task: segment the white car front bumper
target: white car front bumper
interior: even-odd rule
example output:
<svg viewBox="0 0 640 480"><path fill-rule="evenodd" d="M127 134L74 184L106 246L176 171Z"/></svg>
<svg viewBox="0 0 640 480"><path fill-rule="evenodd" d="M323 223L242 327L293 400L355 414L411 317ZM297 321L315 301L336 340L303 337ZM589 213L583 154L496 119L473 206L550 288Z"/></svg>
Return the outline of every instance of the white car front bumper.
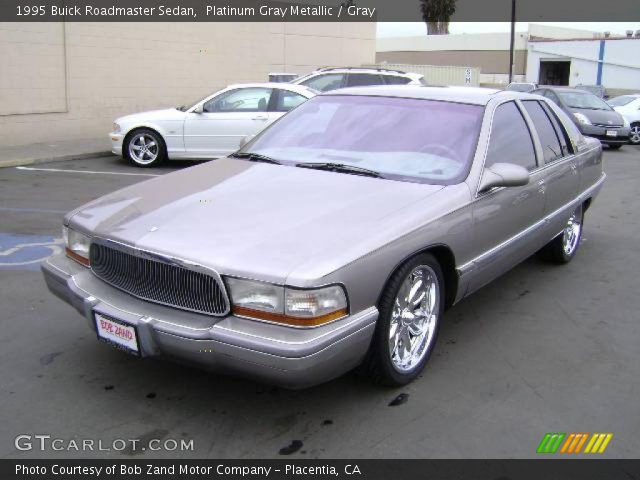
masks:
<svg viewBox="0 0 640 480"><path fill-rule="evenodd" d="M112 153L122 156L123 152L123 145L124 135L120 133L113 133L112 131L109 135L112 145Z"/></svg>

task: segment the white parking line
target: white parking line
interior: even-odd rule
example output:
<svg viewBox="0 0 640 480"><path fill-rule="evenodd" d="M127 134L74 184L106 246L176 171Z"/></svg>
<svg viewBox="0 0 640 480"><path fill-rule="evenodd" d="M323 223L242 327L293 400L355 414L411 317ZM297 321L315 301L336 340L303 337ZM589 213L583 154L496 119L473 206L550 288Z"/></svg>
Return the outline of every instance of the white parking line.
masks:
<svg viewBox="0 0 640 480"><path fill-rule="evenodd" d="M62 169L46 168L42 168L26 167L20 166L15 168L19 170L51 172L64 173L96 174L118 175L133 176L149 176L153 177L162 176L159 174L136 173L122 172L95 171L89 170L82 170Z"/></svg>

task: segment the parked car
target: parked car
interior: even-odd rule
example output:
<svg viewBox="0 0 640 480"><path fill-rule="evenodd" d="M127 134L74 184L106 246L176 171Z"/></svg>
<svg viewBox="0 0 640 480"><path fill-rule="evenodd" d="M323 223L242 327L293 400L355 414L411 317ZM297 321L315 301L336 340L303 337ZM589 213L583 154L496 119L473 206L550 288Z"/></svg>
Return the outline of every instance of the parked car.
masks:
<svg viewBox="0 0 640 480"><path fill-rule="evenodd" d="M135 165L141 167L153 167L168 159L208 159L222 157L238 149L241 143L257 133L290 110L319 93L305 86L279 83L257 83L232 85L188 106L145 112L121 117L115 120L110 138L112 143L112 152L125 158Z"/></svg>
<svg viewBox="0 0 640 480"><path fill-rule="evenodd" d="M268 76L269 78L269 82L279 83L283 83L290 82L298 78L298 75L294 73L269 73Z"/></svg>
<svg viewBox="0 0 640 480"><path fill-rule="evenodd" d="M505 90L527 93L539 87L536 83L520 82L510 82Z"/></svg>
<svg viewBox="0 0 640 480"><path fill-rule="evenodd" d="M403 71L380 68L327 67L315 71L307 75L297 78L291 82L295 84L304 85L319 91L325 92L344 87L350 87L374 85L426 85L423 75L414 73L407 73Z"/></svg>
<svg viewBox="0 0 640 480"><path fill-rule="evenodd" d="M583 137L567 115L552 102L534 95L474 88L383 86L348 89L315 97L296 108L229 157L145 181L90 202L64 216L65 254L50 257L42 267L49 290L78 309L98 338L141 357L163 355L221 371L242 374L287 387L299 388L327 381L360 365L378 381L390 385L406 384L417 377L433 351L445 310L542 248L546 257L560 264L573 260L580 245L584 216L605 180L600 141Z"/></svg>
<svg viewBox="0 0 640 480"><path fill-rule="evenodd" d="M640 145L640 94L634 94L632 95L627 95L619 96L609 100L608 102L611 107L625 118L630 125L630 133L629 142L635 145Z"/></svg>
<svg viewBox="0 0 640 480"><path fill-rule="evenodd" d="M559 87L543 86L530 93L541 95L553 101L572 118L580 130L582 134L599 139L602 143L606 144L612 149L618 149L629 142L630 126L628 122L602 99L588 92L568 87Z"/></svg>
<svg viewBox="0 0 640 480"><path fill-rule="evenodd" d="M585 85L579 84L581 85L576 85L575 89L586 91L593 94L602 99L606 99L606 90L604 86L600 85Z"/></svg>

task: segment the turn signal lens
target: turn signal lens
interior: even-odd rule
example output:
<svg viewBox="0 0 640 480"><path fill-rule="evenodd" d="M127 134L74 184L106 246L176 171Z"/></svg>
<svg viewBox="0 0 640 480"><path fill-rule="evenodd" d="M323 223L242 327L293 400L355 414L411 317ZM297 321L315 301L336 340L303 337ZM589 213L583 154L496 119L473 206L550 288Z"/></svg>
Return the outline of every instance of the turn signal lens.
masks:
<svg viewBox="0 0 640 480"><path fill-rule="evenodd" d="M90 238L87 236L65 226L63 229L63 236L65 243L65 249L67 256L87 267L90 265L89 256Z"/></svg>
<svg viewBox="0 0 640 480"><path fill-rule="evenodd" d="M347 303L346 296L342 287L334 285L332 286L310 290L305 290L286 288L285 293L285 312L287 316L306 318L316 318L347 310Z"/></svg>

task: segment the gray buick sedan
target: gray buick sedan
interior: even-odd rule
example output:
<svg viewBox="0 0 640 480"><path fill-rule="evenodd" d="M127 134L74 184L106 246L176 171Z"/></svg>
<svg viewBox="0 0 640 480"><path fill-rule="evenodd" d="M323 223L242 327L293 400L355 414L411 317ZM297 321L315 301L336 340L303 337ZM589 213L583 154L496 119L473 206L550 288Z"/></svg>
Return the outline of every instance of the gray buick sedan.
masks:
<svg viewBox="0 0 640 480"><path fill-rule="evenodd" d="M381 384L400 385L416 379L432 353L445 310L537 251L557 264L571 261L580 244L584 216L605 180L600 141L583 137L562 109L539 95L482 89L393 86L342 89L312 98L286 115L230 156L131 186L91 202L65 215L66 254L50 257L41 267L50 290L77 309L100 340L140 357L163 356L292 388L301 388L329 380L359 366Z"/></svg>

